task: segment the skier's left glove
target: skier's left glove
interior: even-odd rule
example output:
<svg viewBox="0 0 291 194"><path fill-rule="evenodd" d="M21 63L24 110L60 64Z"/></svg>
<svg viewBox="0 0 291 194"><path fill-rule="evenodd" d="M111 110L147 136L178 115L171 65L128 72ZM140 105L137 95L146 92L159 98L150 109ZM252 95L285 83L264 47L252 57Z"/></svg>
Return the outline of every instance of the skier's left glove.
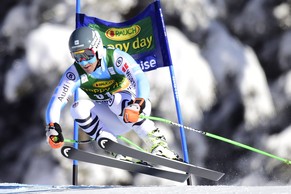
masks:
<svg viewBox="0 0 291 194"><path fill-rule="evenodd" d="M142 98L136 98L134 102L126 107L125 106L123 117L124 122L127 123L134 123L138 121L140 113L142 112L145 107L145 100Z"/></svg>
<svg viewBox="0 0 291 194"><path fill-rule="evenodd" d="M64 144L64 137L63 137L61 128L59 124L57 123L49 123L49 124L46 128L46 132L47 140L48 144L54 149L56 149L61 148Z"/></svg>

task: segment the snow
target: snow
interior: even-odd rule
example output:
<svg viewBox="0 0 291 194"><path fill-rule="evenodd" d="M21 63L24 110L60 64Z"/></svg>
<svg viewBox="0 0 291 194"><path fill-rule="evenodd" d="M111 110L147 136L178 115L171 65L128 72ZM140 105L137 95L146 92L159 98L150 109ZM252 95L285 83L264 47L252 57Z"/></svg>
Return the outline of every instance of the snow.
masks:
<svg viewBox="0 0 291 194"><path fill-rule="evenodd" d="M66 193L79 194L83 193L90 194L100 193L105 194L130 194L134 193L145 194L174 194L178 193L189 194L197 193L202 194L218 193L225 194L289 194L291 190L291 186L255 186L251 187L243 186L158 186L160 187L152 186L142 186L138 187L128 186L80 186L58 186L44 185L40 185L9 183L2 183L0 186L0 193L52 193L57 194Z"/></svg>
<svg viewBox="0 0 291 194"><path fill-rule="evenodd" d="M68 44L68 40L71 33L73 29L64 26L58 25L53 25L49 23L44 23L30 33L27 39L26 44L26 48L27 52L26 59L32 72L36 74L46 73L53 69L57 69L60 73L61 72L65 71L73 61L72 57L70 56Z"/></svg>
<svg viewBox="0 0 291 194"><path fill-rule="evenodd" d="M172 61L174 68L174 74L178 76L175 77L179 97L181 102L181 108L183 111L183 115L190 115L185 117L185 122L189 123L190 122L194 123L202 119L202 111L208 110L215 102L215 81L212 73L205 59L201 55L198 46L194 43L190 43L176 27L168 27L167 30L170 50L172 57ZM168 119L176 119L176 115L166 113L175 112L175 107L172 95L163 95L172 93L172 87L169 75L169 68L163 68L156 71L148 72L147 75L151 85L151 92L152 94L151 99L153 106L161 112L161 115L168 116ZM165 100L160 101L161 98ZM186 68L187 72L184 72ZM160 83L158 85L154 83Z"/></svg>
<svg viewBox="0 0 291 194"><path fill-rule="evenodd" d="M272 116L274 113L274 107L266 78L262 68L256 56L251 48L244 45L230 35L224 27L219 22L212 25L206 45L202 52L206 58L212 70L218 85L220 91L227 93L234 88L237 88L242 98L244 104L246 125L254 126L262 120Z"/></svg>

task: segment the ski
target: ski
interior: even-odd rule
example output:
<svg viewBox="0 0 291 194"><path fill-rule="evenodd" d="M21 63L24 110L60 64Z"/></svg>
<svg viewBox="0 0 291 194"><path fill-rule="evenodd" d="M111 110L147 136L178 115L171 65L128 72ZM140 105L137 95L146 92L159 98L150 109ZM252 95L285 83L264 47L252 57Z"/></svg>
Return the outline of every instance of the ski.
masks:
<svg viewBox="0 0 291 194"><path fill-rule="evenodd" d="M127 156L145 161L150 163L150 164L154 163L163 166L171 168L192 174L199 177L205 178L210 180L217 181L223 177L225 173L223 173L209 169L197 166L183 162L178 161L169 159L164 157L157 156L146 152L140 151L124 145L115 142L107 138L101 138L99 141L102 148L108 151L120 154Z"/></svg>
<svg viewBox="0 0 291 194"><path fill-rule="evenodd" d="M127 161L119 160L114 158L80 150L70 146L63 146L61 150L62 155L67 158L84 162L101 165L110 167L117 168L133 172L136 172L145 174L170 180L180 182L184 182L189 176L188 174L169 171L161 169L147 165L140 164Z"/></svg>

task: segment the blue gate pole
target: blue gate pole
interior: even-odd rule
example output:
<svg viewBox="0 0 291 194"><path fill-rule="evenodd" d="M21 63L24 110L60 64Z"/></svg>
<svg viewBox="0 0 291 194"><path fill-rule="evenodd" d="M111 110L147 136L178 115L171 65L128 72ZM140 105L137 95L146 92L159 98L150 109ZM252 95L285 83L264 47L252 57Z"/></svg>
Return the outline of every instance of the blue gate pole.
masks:
<svg viewBox="0 0 291 194"><path fill-rule="evenodd" d="M78 183L78 160L73 160L72 179L72 183L73 185L77 185ZM77 142L78 140L78 125L75 120L74 123L74 132L73 139ZM76 0L76 14L79 13L80 13L80 1L82 0ZM77 101L79 97L79 95L78 88L76 88L74 95L74 101ZM78 144L79 143L74 143L74 148L78 149ZM75 15L76 19L76 29L77 27L77 19L78 19Z"/></svg>
<svg viewBox="0 0 291 194"><path fill-rule="evenodd" d="M166 61L168 62L172 85L172 89L174 94L175 103L176 107L176 111L178 119L178 123L182 125L180 126L183 126L183 122L181 110L178 93L176 81L174 73L174 70L171 57L168 41L167 37L165 24L164 22L163 15L160 3L160 0L155 0L157 1L157 5L159 12L161 20L161 28L163 28L164 36L163 35L164 38L160 41L164 41L165 48L164 48L166 52L165 56L167 57ZM180 127L180 131L181 143L183 152L184 160L185 162L189 163L189 158L188 153L187 142L185 134L185 131L183 127ZM192 181L190 177L189 178L187 181L187 185L192 185ZM161 31L160 29L159 32Z"/></svg>

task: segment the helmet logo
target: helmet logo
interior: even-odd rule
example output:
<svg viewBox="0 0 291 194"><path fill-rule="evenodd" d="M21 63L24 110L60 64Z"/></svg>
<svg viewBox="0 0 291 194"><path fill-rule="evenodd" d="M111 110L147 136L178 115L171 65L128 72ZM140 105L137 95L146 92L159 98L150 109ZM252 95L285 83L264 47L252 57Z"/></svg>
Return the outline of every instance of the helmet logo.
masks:
<svg viewBox="0 0 291 194"><path fill-rule="evenodd" d="M79 45L79 40L75 40L74 43L74 45Z"/></svg>
<svg viewBox="0 0 291 194"><path fill-rule="evenodd" d="M81 47L84 47L84 44L81 44L80 46L80 41L79 40L75 40L74 42L74 46L71 47L71 49L77 49Z"/></svg>

